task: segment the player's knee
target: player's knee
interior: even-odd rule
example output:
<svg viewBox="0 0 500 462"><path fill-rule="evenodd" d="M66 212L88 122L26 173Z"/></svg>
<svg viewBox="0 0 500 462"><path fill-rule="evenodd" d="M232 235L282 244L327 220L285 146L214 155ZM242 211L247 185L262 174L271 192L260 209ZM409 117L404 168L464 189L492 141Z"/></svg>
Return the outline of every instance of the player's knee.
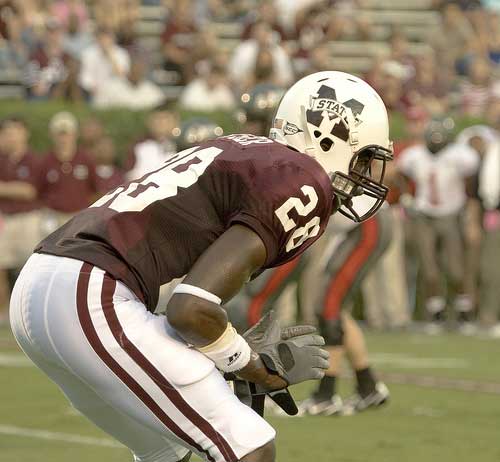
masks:
<svg viewBox="0 0 500 462"><path fill-rule="evenodd" d="M241 462L275 462L276 453L274 440L272 440L267 443L259 448L255 450L241 459Z"/></svg>
<svg viewBox="0 0 500 462"><path fill-rule="evenodd" d="M344 339L344 332L343 323L340 318L333 319L329 319L319 318L319 324L320 334L324 337L326 346L339 346L343 345Z"/></svg>

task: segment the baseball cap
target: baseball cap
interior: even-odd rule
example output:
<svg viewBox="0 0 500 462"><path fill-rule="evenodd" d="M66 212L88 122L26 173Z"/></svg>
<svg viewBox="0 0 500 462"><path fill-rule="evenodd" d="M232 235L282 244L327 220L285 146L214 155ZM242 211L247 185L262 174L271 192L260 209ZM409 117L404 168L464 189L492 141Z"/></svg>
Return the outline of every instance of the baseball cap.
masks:
<svg viewBox="0 0 500 462"><path fill-rule="evenodd" d="M67 111L62 111L55 114L51 119L49 125L49 129L51 133L64 132L76 132L78 129L78 124L77 120L73 114Z"/></svg>

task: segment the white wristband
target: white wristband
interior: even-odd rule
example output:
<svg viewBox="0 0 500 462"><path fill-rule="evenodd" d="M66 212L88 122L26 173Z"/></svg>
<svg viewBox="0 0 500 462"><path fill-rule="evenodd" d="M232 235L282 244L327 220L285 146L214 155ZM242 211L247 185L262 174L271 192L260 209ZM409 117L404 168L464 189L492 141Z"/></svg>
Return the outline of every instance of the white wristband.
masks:
<svg viewBox="0 0 500 462"><path fill-rule="evenodd" d="M187 294L195 296L216 304L221 305L222 301L219 297L212 293L196 286L190 285L191 284L179 283L175 288L172 293L172 295L177 293L178 294Z"/></svg>
<svg viewBox="0 0 500 462"><path fill-rule="evenodd" d="M224 372L234 372L243 368L249 363L251 355L251 348L243 337L237 333L229 322L225 331L217 340L206 346L197 349L213 361L218 369Z"/></svg>

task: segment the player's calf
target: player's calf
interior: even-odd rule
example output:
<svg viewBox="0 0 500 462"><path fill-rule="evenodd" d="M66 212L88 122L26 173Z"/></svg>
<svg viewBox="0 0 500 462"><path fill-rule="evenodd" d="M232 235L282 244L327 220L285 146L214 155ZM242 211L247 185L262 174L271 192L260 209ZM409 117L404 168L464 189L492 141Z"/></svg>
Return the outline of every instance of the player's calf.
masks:
<svg viewBox="0 0 500 462"><path fill-rule="evenodd" d="M275 448L274 439L261 447L255 450L241 459L241 462L275 462L276 452Z"/></svg>

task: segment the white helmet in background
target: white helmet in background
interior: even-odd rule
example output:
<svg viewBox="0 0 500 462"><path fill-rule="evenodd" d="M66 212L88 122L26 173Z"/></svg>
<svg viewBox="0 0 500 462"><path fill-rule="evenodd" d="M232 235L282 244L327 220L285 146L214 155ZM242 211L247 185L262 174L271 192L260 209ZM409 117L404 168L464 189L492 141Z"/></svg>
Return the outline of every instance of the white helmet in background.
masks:
<svg viewBox="0 0 500 462"><path fill-rule="evenodd" d="M356 76L336 71L325 71L306 76L293 85L284 95L278 107L270 133L271 138L305 154L312 156L320 163L332 180L332 186L340 202L340 212L357 222L363 221L375 214L385 200L388 190L383 184L385 169L385 162L392 159L392 143L389 139L389 126L386 108L381 98L371 86Z"/></svg>

